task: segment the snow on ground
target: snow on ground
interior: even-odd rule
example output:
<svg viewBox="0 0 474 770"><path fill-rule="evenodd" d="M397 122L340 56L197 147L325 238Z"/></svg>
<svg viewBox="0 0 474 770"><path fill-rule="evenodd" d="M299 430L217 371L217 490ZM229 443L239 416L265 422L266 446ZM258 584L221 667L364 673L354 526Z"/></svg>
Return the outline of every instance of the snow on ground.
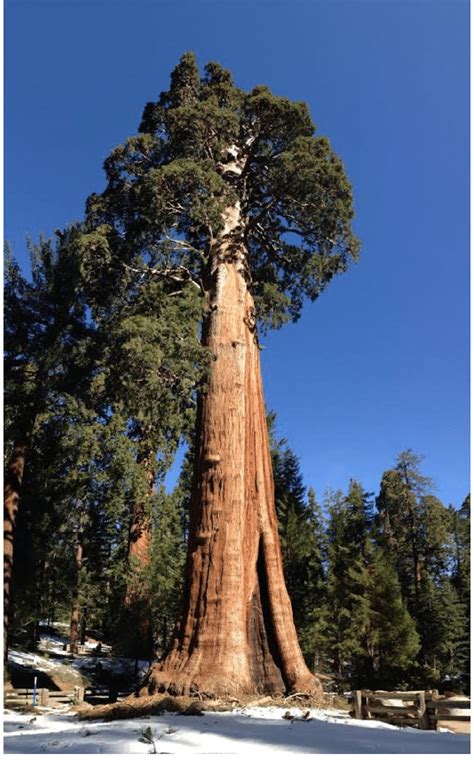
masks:
<svg viewBox="0 0 474 770"><path fill-rule="evenodd" d="M290 709L295 721L281 718L288 709L273 707L240 708L230 712L207 712L202 716L185 716L173 713L113 722L82 722L67 706L53 709L40 709L38 714L23 714L12 711L4 711L4 754L145 754L153 752L153 744L144 740L147 730L158 754L244 754L269 752L335 754L468 754L470 750L470 736L397 727L373 720L353 720L344 711L311 709L311 720L302 721L300 709ZM90 681L119 677L134 681L135 662L127 658L74 656L62 649L68 637L48 627L42 630L38 654L9 650L9 660L14 666L29 672L44 672L54 679L66 679L66 674L84 677ZM148 661L140 661L139 677L147 671ZM90 642L88 646L95 646L97 642Z"/></svg>
<svg viewBox="0 0 474 770"><path fill-rule="evenodd" d="M105 675L133 680L136 676L140 679L144 677L150 665L149 661L139 659L137 669L134 659L122 657L102 657L76 656L55 646L46 646L43 636L39 648L39 652L44 653L48 656L16 650L9 650L8 655L9 662L23 669L34 669L50 675L59 677L77 673L83 674L87 678L101 678ZM80 677L76 684L81 684Z"/></svg>
<svg viewBox="0 0 474 770"><path fill-rule="evenodd" d="M312 709L310 721L292 721L281 718L287 709L272 707L240 708L231 712L207 712L202 716L190 716L168 713L158 716L108 722L83 722L73 713L33 715L6 711L4 719L4 753L9 754L96 754L142 754L153 753L152 743L140 741L148 733L155 743L156 753L171 754L246 754L258 752L274 752L332 754L467 754L470 750L469 736L397 727L375 721L350 719L343 711ZM295 709L290 712L296 716L302 713Z"/></svg>

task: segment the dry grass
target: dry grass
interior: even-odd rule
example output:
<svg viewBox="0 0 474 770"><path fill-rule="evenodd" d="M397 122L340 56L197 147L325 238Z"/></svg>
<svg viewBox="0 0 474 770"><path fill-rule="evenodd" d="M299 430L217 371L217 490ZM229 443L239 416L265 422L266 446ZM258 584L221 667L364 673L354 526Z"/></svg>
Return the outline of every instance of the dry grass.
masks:
<svg viewBox="0 0 474 770"><path fill-rule="evenodd" d="M182 697L177 698L165 695L137 697L131 696L117 703L91 707L85 705L75 708L81 720L117 720L130 719L162 714L166 711L179 713L187 715L197 715L203 713L202 704L194 699Z"/></svg>
<svg viewBox="0 0 474 770"><path fill-rule="evenodd" d="M7 703L9 702L4 702L4 709L9 711L13 711L18 713L23 714L41 715L43 712L37 708L31 705L27 704L17 704L19 703L11 704Z"/></svg>
<svg viewBox="0 0 474 770"><path fill-rule="evenodd" d="M347 702L343 701L342 705L335 703L333 697L324 694L316 698L298 694L290 696L248 696L199 699L184 696L174 697L164 694L137 697L133 696L116 703L92 707L84 704L75 708L81 720L104 720L108 721L141 718L146 716L159 715L165 712L173 712L185 715L201 715L207 711L227 711L237 708L257 706L269 706L289 708L297 707L306 708L341 708L348 710Z"/></svg>

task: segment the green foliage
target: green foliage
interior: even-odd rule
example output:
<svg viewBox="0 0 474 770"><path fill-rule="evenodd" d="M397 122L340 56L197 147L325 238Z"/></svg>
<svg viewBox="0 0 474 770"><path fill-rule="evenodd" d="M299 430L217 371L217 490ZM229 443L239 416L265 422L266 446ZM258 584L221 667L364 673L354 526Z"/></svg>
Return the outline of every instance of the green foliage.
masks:
<svg viewBox="0 0 474 770"><path fill-rule="evenodd" d="M380 547L375 550L370 568L371 581L370 588L370 630L368 636L368 650L371 660L370 669L367 673L366 684L375 688L382 687L387 689L403 687L406 681L407 673L415 664L420 645L415 622L408 612L402 597L400 585L395 568L388 554Z"/></svg>
<svg viewBox="0 0 474 770"><path fill-rule="evenodd" d="M303 653L311 666L319 654L321 626L320 617L320 610L325 601L325 571L324 562L326 550L326 538L322 522L322 513L313 489L306 492L297 457L287 445L285 440L277 440L275 433L276 413L270 413L267 417L269 428L273 470L275 485L275 498L286 585L291 599L295 624L299 637Z"/></svg>
<svg viewBox="0 0 474 770"><path fill-rule="evenodd" d="M87 320L82 294L77 256L75 250L79 229L74 227L57 234L55 243L42 239L39 244L29 243L32 278L30 282L24 278L11 252L7 251L5 262L4 316L5 320L4 359L5 391L5 435L7 448L20 437L30 436L39 413L50 408L54 412L55 404L61 393L76 393L81 391L87 374L88 356L93 330Z"/></svg>
<svg viewBox="0 0 474 770"><path fill-rule="evenodd" d="M26 280L8 247L5 260L5 445L7 458L15 441L26 439L29 447L16 534L14 570L15 604L14 635L44 619L69 621L71 600L79 588L79 603L88 623L114 640L121 634L126 587L139 598L126 617L136 636L151 618L156 650L165 650L178 610L188 537L193 461L193 429L198 391L205 388L211 358L199 342L212 276L212 250L221 235L226 207L239 203L241 220L237 236L246 258L245 278L256 303L259 327L277 327L299 317L305 298L315 300L335 275L344 272L358 256L359 244L352 232L352 192L343 165L326 138L318 135L305 104L276 96L264 85L244 93L222 66L211 61L200 74L193 54L187 53L172 72L170 88L145 107L138 135L129 138L105 160L106 189L88 198L85 223L56 232L56 238L29 244L32 278ZM336 674L339 686L422 687L469 667L470 499L458 510L446 508L432 493L432 482L420 472L421 459L407 449L382 476L375 517L370 497L355 479L346 492L328 493L322 508L313 490L306 489L297 457L284 441L275 439L275 414L268 417L284 570L302 650L310 666ZM127 563L130 516L138 505L151 523L151 559L147 565ZM176 489L167 495L162 484L180 442L186 440L189 448ZM79 574L73 559L78 541L84 546Z"/></svg>
<svg viewBox="0 0 474 770"><path fill-rule="evenodd" d="M465 592L456 593L456 579L465 567L458 573L455 565L466 562L456 544L464 539L457 534L463 530L460 515L451 509L451 514L431 492L432 481L420 473L421 458L408 450L398 455L395 467L384 474L377 502L382 542L394 560L401 585L403 597L416 624L421 644L418 660L421 665L428 666L433 676L441 670L450 670L463 665L467 660L468 615ZM457 586L464 584L462 577Z"/></svg>
<svg viewBox="0 0 474 770"><path fill-rule="evenodd" d="M166 647L172 630L177 618L184 574L184 567L186 556L186 545L183 535L182 521L178 502L179 496L175 494L167 495L162 488L156 496L154 518L154 534L151 552L150 577L150 593L152 597L152 613L154 620L155 638L158 647L162 652Z"/></svg>
<svg viewBox="0 0 474 770"><path fill-rule="evenodd" d="M366 527L369 511L367 495L358 482L351 481L346 497L340 492L328 494L325 503L328 518L329 558L328 581L328 604L331 623L327 630L327 649L332 659L332 668L339 677L345 678L352 669L352 678L356 679L366 653L366 640L370 625L370 574L368 568L368 555L369 546Z"/></svg>
<svg viewBox="0 0 474 770"><path fill-rule="evenodd" d="M138 136L132 137L114 150L104 164L108 184L103 194L90 196L87 208L87 230L81 241L83 268L99 300L103 300L104 285L123 287L134 271L174 282L177 291L186 280L204 288L210 277L212 247L223 228L225 207L240 201L242 242L247 256L248 278L257 306L260 325L277 327L286 321L298 319L305 295L314 301L334 275L345 271L358 254L359 245L350 228L353 215L351 189L342 164L325 137L317 136L306 105L273 95L265 85L246 93L234 86L231 74L215 62L207 65L201 78L193 54L185 54L171 75L170 90L162 93L157 102L146 104Z"/></svg>

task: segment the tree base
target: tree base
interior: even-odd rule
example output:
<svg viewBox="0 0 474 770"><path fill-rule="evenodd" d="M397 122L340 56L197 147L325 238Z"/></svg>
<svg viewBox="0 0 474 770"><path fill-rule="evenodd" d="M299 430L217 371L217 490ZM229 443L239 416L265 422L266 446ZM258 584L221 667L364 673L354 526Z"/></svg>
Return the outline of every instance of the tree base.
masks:
<svg viewBox="0 0 474 770"><path fill-rule="evenodd" d="M219 676L219 674L199 675L191 675L184 672L179 673L160 669L162 664L153 665L145 679L139 692L141 696L152 695L160 693L166 693L172 696L189 696L198 695L210 698L228 696L257 695L285 695L298 692L313 697L321 695L323 691L322 686L317 677L311 674L296 681L290 689L286 688L282 679L257 684Z"/></svg>

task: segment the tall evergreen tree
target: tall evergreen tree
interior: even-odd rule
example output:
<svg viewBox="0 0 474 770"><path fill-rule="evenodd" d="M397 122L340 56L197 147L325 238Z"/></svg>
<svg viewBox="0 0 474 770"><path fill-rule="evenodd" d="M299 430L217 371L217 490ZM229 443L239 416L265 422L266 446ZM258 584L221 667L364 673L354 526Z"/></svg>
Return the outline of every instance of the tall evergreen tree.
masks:
<svg viewBox="0 0 474 770"><path fill-rule="evenodd" d="M321 511L316 501L314 490L307 497L298 459L289 447L273 452L273 470L275 482L275 496L286 585L290 596L295 624L303 653L309 665L313 666L318 656L318 619L325 601L325 577L323 561L325 542L321 518Z"/></svg>
<svg viewBox="0 0 474 770"><path fill-rule="evenodd" d="M207 304L202 341L214 355L208 388L200 403L190 535L183 612L168 658L148 678L150 692L160 688L186 693L191 688L209 691L246 691L314 688L315 683L305 664L298 645L280 555L257 340L257 324L276 326L299 316L305 295L314 301L335 274L343 272L357 255L359 245L350 228L352 213L351 189L341 162L324 137L317 136L305 104L274 96L264 85L246 93L234 86L230 73L214 62L207 65L201 79L193 54L185 54L172 74L170 89L145 108L139 134L115 150L105 163L109 183L103 194L91 196L88 206L89 235L85 247L99 281L112 282L129 271L174 281L177 288L188 282L202 288Z"/></svg>
<svg viewBox="0 0 474 770"><path fill-rule="evenodd" d="M420 644L415 622L409 613L402 596L400 585L391 554L382 546L375 546L369 569L370 575L369 597L370 601L370 624L367 637L367 658L366 677L362 683L366 687L389 689L401 689L410 684L410 678L416 668L416 658Z"/></svg>
<svg viewBox="0 0 474 770"><path fill-rule="evenodd" d="M32 280L26 281L11 254L7 252L5 291L5 440L7 455L4 490L4 654L6 659L8 648L8 626L10 615L10 599L17 516L26 463L36 432L45 412L55 412L64 394L80 392L87 377L88 350L92 330L88 321L81 285L79 264L75 247L79 232L78 228L72 227L56 234L56 243L46 239L30 246Z"/></svg>
<svg viewBox="0 0 474 770"><path fill-rule="evenodd" d="M453 557L452 573L453 583L460 598L463 603L468 607L470 599L470 495L467 495L459 511L451 508L450 527L452 541Z"/></svg>
<svg viewBox="0 0 474 770"><path fill-rule="evenodd" d="M135 447L137 465L136 484L130 515L127 554L129 578L117 642L122 650L139 657L150 657L152 641L151 614L151 597L145 595L146 579L141 580L141 572L148 570L151 557L152 525L155 485L161 482L171 463L182 435L189 432L194 417L196 388L204 381L208 357L198 340L197 334L202 302L194 288L187 286L176 292L162 282L152 281L141 284L132 275L128 281L123 283L120 296L116 296L107 312L98 313L98 332L103 343L96 381L96 393L102 410L111 410L126 419L129 436ZM128 633L133 625L138 625L141 632Z"/></svg>
<svg viewBox="0 0 474 770"><path fill-rule="evenodd" d="M401 686L405 684L404 674L415 665L415 660L419 647L419 640L415 625L406 608L391 551L377 539L371 497L357 481L351 481L347 496L337 493L330 496L327 503L329 522L328 622L326 626L326 655L332 659L333 670L339 678L339 686L364 687L376 687Z"/></svg>
<svg viewBox="0 0 474 770"><path fill-rule="evenodd" d="M358 482L351 481L347 495L343 496L341 492L329 494L326 503L326 508L329 519L328 529L329 545L328 606L331 622L327 630L327 642L332 660L333 671L341 679L349 677L354 684L363 675L367 654L366 643L370 622L370 575L368 567L369 551L370 547L368 529L371 507L366 493Z"/></svg>
<svg viewBox="0 0 474 770"><path fill-rule="evenodd" d="M377 501L381 529L384 533L386 542L391 548L404 597L411 615L415 619L421 643L419 660L428 667L436 657L434 650L439 644L434 642L433 619L438 609L434 606L441 594L439 590L444 583L449 567L448 543L449 539L449 520L445 506L431 493L432 481L421 474L420 465L422 458L408 450L397 456L395 468L383 474L380 492Z"/></svg>

